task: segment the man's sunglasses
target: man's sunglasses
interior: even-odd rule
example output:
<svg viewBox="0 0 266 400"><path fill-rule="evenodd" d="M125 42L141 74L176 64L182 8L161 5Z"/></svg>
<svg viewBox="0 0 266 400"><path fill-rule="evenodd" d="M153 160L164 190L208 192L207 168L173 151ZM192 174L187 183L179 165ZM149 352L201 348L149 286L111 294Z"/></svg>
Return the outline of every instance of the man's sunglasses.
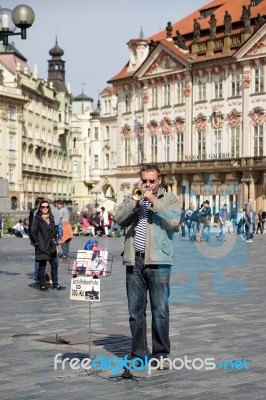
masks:
<svg viewBox="0 0 266 400"><path fill-rule="evenodd" d="M154 184L157 180L158 179L152 180L154 179L141 179L144 184L146 184L148 182L152 184Z"/></svg>
<svg viewBox="0 0 266 400"><path fill-rule="evenodd" d="M49 206L42 206L39 208L44 209L49 209Z"/></svg>

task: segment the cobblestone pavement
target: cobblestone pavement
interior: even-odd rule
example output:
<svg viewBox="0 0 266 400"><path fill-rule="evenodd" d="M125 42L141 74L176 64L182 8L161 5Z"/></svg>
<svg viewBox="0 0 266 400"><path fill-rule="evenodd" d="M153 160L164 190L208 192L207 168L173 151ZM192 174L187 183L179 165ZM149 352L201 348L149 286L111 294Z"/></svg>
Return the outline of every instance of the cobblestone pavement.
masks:
<svg viewBox="0 0 266 400"><path fill-rule="evenodd" d="M265 399L266 388L265 359L265 249L266 235L256 235L253 243L246 243L234 235L228 235L226 242L222 244L214 239L216 234L212 232L211 243L192 243L179 237L174 239L175 255L175 265L172 270L170 312L171 360L177 359L172 370L152 372L150 376L147 371L134 371L139 381L124 379L119 381L107 379L113 374L111 370L98 372L71 369L68 362L63 369L54 370L54 358L59 352L63 358L88 358L89 350L88 338L91 337L91 357L120 357L130 352L130 337L125 287L125 270L121 263L121 254L124 238L99 238L100 245L106 247L115 256L111 276L101 278L101 301L92 303L69 300L71 275L68 262L61 262L59 268L59 282L68 288L64 291L40 292L35 285L32 274L34 261L33 249L27 239L0 238L0 270L1 322L0 331L1 373L0 398L4 400L27 399L56 399L60 400L77 399L128 399L132 398L151 399L214 399ZM71 252L83 248L87 238L75 237L71 243ZM204 358L214 358L216 366L214 370L205 370ZM71 338L73 342L60 344L55 342L56 335L64 339ZM187 367L180 368L186 357L194 362L187 362ZM91 309L91 334L89 334L90 313ZM150 327L150 311L148 317ZM150 328L148 334L150 344Z"/></svg>

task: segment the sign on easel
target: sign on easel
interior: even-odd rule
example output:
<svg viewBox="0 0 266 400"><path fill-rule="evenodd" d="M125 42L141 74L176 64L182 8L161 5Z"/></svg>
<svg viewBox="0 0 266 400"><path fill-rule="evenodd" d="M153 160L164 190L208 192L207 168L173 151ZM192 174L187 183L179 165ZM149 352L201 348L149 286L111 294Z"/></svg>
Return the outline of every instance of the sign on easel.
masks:
<svg viewBox="0 0 266 400"><path fill-rule="evenodd" d="M77 259L73 262L72 275L83 276L106 276L108 273L107 269L107 265L108 251L104 248L95 248L92 250L79 250L77 254Z"/></svg>
<svg viewBox="0 0 266 400"><path fill-rule="evenodd" d="M70 299L74 300L93 301L100 301L100 279L91 277L87 277L84 276L80 277L72 278L71 282L70 295Z"/></svg>

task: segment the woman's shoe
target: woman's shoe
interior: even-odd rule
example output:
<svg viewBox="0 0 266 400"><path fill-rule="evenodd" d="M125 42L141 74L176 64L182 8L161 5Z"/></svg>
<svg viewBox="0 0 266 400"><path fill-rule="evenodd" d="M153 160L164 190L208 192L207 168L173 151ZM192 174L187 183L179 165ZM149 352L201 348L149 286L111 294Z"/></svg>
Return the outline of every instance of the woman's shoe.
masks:
<svg viewBox="0 0 266 400"><path fill-rule="evenodd" d="M53 285L52 289L63 290L67 289L66 288L66 287L59 285Z"/></svg>

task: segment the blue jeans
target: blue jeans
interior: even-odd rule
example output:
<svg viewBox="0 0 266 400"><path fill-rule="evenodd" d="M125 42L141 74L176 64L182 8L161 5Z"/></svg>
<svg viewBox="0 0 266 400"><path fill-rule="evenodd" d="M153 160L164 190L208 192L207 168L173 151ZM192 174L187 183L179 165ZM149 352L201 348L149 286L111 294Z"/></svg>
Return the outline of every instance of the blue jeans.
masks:
<svg viewBox="0 0 266 400"><path fill-rule="evenodd" d="M35 261L34 270L34 279L38 279L39 263L38 261Z"/></svg>
<svg viewBox="0 0 266 400"><path fill-rule="evenodd" d="M139 257L135 257L135 266L127 266L126 279L127 295L128 299L129 321L132 337L132 356L143 358L149 353L148 351L146 331L146 319L147 291L149 290L152 318L152 357L167 356L170 352L169 327L169 309L168 302L170 291L170 277L171 265L164 265L144 266L144 260Z"/></svg>
<svg viewBox="0 0 266 400"><path fill-rule="evenodd" d="M191 221L189 226L188 224L189 235L189 239L191 240L194 240L195 233L197 225L196 221Z"/></svg>
<svg viewBox="0 0 266 400"><path fill-rule="evenodd" d="M203 233L203 237L206 242L209 242L210 240L210 227L208 226L204 228Z"/></svg>
<svg viewBox="0 0 266 400"><path fill-rule="evenodd" d="M63 243L61 244L61 248L64 256L69 256L69 248L70 240L72 239L69 239L67 240Z"/></svg>
<svg viewBox="0 0 266 400"><path fill-rule="evenodd" d="M56 257L49 260L49 262L51 266L51 274L53 285L56 286L58 285L58 258L56 255ZM39 278L40 286L45 286L46 280L45 280L46 260L40 260L39 263Z"/></svg>

